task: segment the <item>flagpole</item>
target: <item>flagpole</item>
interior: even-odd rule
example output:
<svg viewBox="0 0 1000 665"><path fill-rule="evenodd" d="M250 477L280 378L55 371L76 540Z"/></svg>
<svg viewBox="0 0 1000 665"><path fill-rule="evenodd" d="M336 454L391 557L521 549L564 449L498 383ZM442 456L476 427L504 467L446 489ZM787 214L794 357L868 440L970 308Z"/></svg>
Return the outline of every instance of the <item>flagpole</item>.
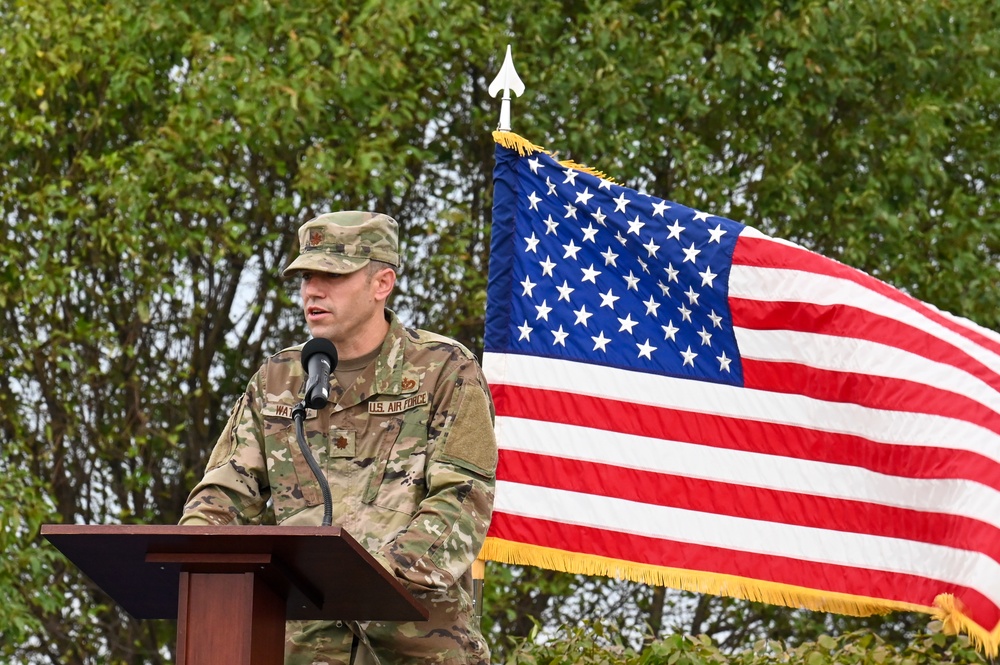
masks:
<svg viewBox="0 0 1000 665"><path fill-rule="evenodd" d="M491 84L488 90L490 96L495 98L502 90L501 110L500 117L497 129L501 131L511 131L510 109L511 91L517 96L522 96L525 88L514 67L511 52L511 47L508 43L504 60L499 73Z"/></svg>
<svg viewBox="0 0 1000 665"><path fill-rule="evenodd" d="M522 96L525 88L514 67L511 51L511 47L508 43L503 63L498 74L488 89L489 95L494 98L502 91L501 109L500 118L497 129L506 132L511 130L510 110L511 92L518 96ZM474 561L471 569L473 584L473 610L476 621L481 623L483 608L483 597L485 570L485 560L479 555Z"/></svg>

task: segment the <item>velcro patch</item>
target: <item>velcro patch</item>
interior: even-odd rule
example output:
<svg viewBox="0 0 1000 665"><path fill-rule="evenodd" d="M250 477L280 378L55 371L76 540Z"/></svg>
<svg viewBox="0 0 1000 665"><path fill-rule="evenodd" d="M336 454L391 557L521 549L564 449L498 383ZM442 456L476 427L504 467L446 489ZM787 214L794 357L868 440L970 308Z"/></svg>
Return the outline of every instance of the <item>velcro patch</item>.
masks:
<svg viewBox="0 0 1000 665"><path fill-rule="evenodd" d="M266 403L260 413L266 417L274 417L292 419L292 414L293 406L281 403ZM306 409L305 415L305 419L317 418L318 411L314 409Z"/></svg>
<svg viewBox="0 0 1000 665"><path fill-rule="evenodd" d="M356 453L356 433L354 430L334 429L330 431L329 456L332 458L353 458Z"/></svg>
<svg viewBox="0 0 1000 665"><path fill-rule="evenodd" d="M369 403L369 414L393 414L402 412L419 406L426 405L429 400L429 394L425 392L404 399L389 401L374 401Z"/></svg>

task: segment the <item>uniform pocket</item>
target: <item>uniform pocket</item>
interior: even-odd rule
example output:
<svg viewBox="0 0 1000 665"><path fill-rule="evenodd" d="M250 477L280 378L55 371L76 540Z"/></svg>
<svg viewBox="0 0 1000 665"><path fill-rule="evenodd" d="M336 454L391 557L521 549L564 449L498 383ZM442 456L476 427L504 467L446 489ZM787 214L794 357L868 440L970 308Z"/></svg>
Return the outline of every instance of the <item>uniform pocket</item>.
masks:
<svg viewBox="0 0 1000 665"><path fill-rule="evenodd" d="M422 405L390 417L370 415L371 421L382 429L378 455L375 461L364 501L378 507L409 515L413 515L426 495L425 469L426 463L428 405Z"/></svg>
<svg viewBox="0 0 1000 665"><path fill-rule="evenodd" d="M278 523L307 507L322 504L322 494L319 483L308 464L299 446L289 404L268 404L262 409L265 425L265 445L267 457L267 469L275 515ZM329 438L325 415L319 414L314 410L307 410L304 426L306 441L321 470L326 468L329 452Z"/></svg>

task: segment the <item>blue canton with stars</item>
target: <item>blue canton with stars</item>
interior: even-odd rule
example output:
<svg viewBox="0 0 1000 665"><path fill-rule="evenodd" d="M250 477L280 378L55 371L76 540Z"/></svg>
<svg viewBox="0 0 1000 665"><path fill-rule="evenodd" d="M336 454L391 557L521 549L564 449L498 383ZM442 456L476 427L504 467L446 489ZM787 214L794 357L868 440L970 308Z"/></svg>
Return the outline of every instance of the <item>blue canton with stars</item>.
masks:
<svg viewBox="0 0 1000 665"><path fill-rule="evenodd" d="M524 156L498 145L496 152L494 217L487 313L486 350L495 352L537 355L732 384L742 386L742 370L728 304L728 286L733 250L743 224L646 195L560 163L544 152Z"/></svg>

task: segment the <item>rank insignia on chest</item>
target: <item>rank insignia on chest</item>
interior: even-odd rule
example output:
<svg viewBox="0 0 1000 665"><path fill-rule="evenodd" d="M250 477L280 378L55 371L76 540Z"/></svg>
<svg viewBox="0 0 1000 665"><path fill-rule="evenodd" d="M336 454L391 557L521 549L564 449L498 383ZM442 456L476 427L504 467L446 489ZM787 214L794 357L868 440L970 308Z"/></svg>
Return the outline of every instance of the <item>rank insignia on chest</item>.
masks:
<svg viewBox="0 0 1000 665"><path fill-rule="evenodd" d="M369 414L390 414L399 413L428 403L428 393L424 392L404 399L388 401L374 401L369 403Z"/></svg>

